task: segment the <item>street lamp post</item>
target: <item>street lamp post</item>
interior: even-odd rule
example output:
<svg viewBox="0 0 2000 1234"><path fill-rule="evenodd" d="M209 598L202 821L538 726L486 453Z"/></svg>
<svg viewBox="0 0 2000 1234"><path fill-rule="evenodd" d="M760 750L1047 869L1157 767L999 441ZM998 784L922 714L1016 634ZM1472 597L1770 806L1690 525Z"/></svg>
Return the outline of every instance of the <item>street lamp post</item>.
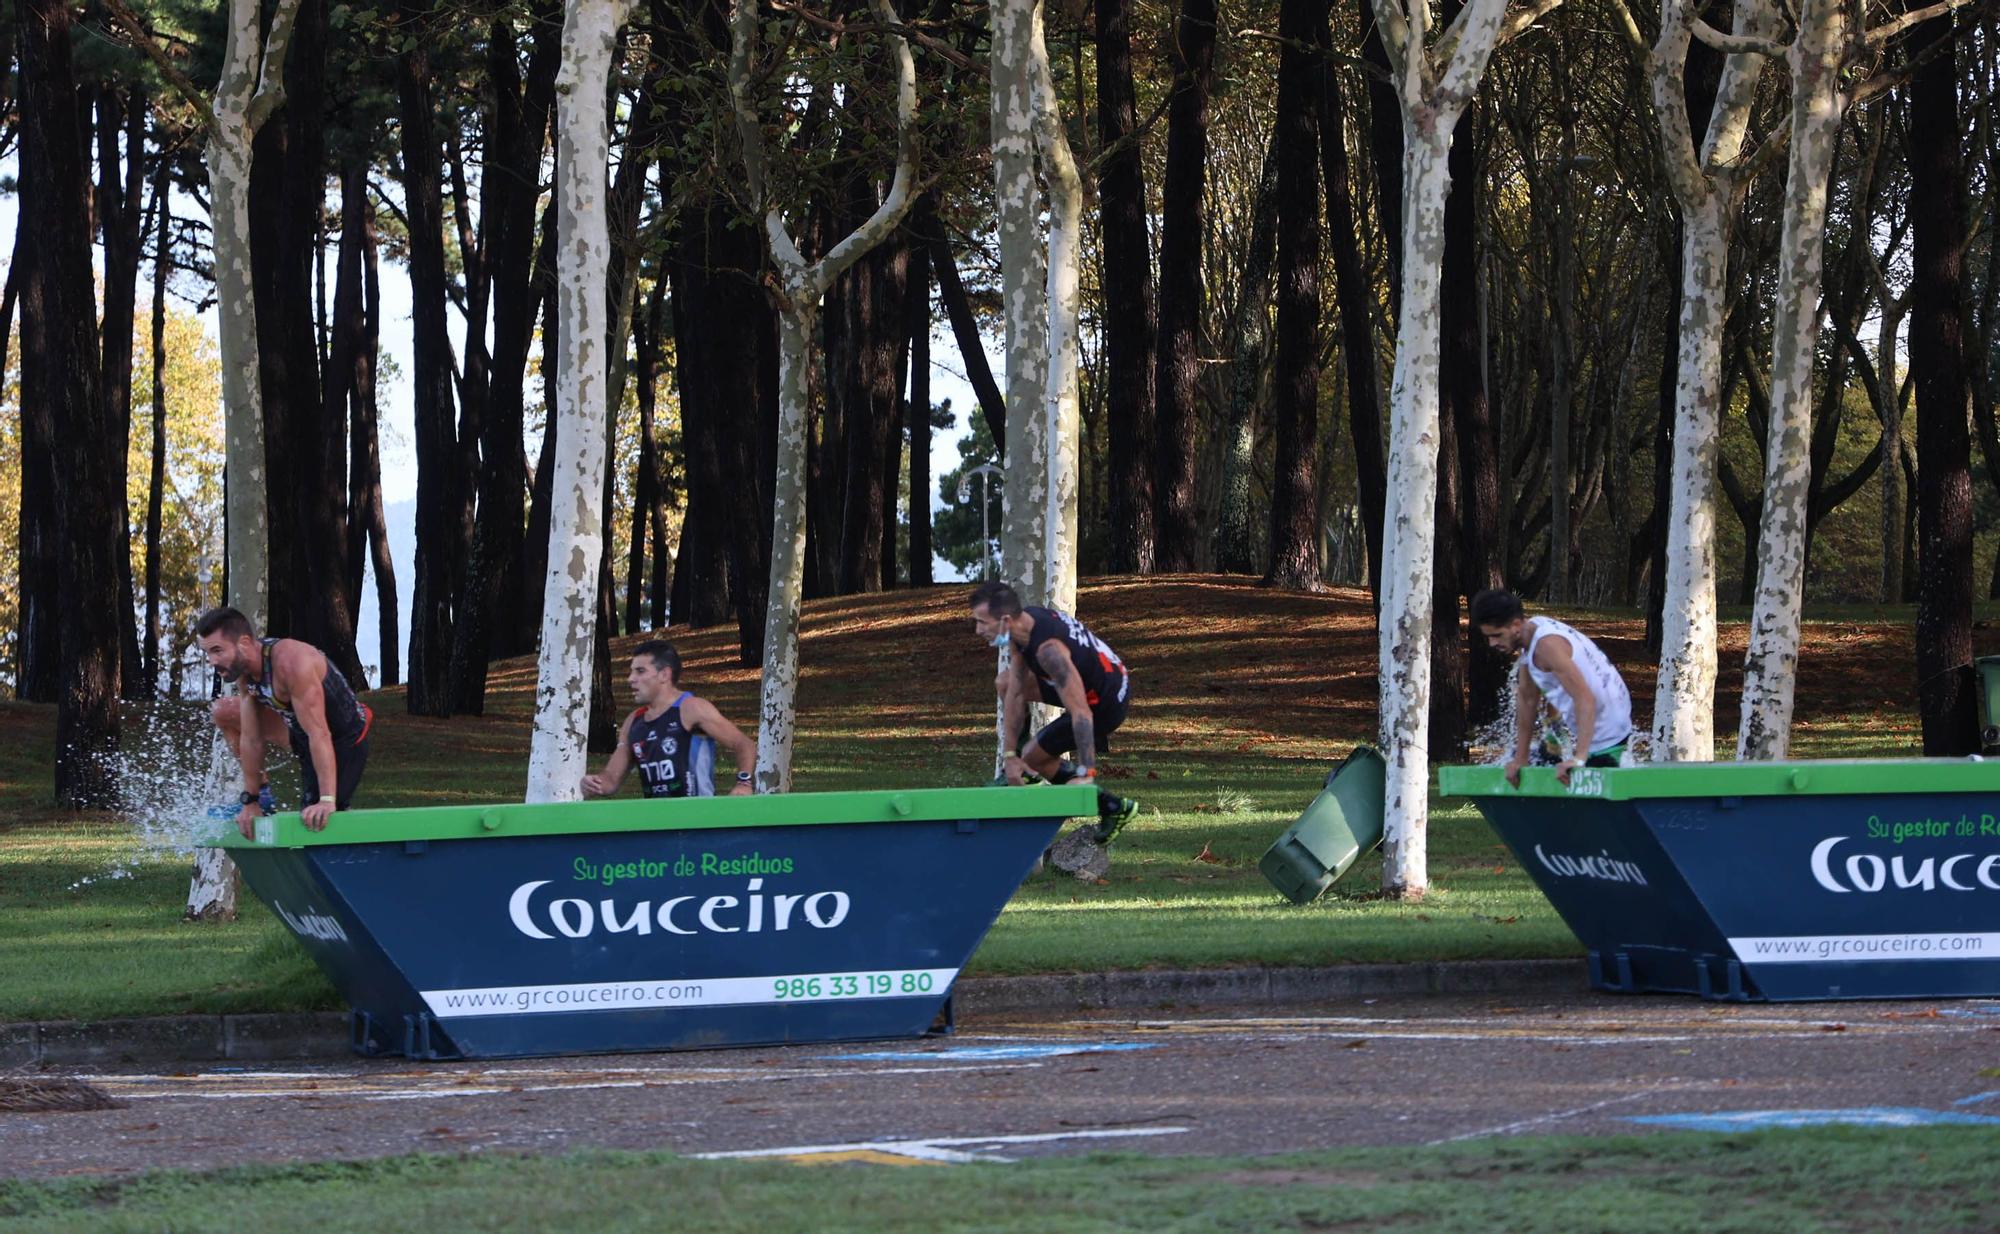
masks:
<svg viewBox="0 0 2000 1234"><path fill-rule="evenodd" d="M991 463L984 463L962 474L958 486L958 499L962 504L970 499L970 481L973 476L978 475L981 483L980 504L982 535L982 580L992 578L995 572L993 568L989 525L990 477L999 473L1000 469Z"/></svg>

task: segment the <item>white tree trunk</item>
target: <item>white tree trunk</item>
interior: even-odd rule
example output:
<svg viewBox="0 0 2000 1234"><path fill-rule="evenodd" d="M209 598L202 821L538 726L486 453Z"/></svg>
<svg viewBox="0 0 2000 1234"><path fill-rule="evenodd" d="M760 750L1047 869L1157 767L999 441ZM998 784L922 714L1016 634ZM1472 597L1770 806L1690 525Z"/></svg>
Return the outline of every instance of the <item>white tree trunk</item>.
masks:
<svg viewBox="0 0 2000 1234"><path fill-rule="evenodd" d="M1670 0L1664 8L1661 35L1648 57L1654 109L1661 129L1664 167L1682 210L1684 237L1673 462L1665 560L1662 642L1650 753L1653 761L1711 761L1714 756L1714 692L1717 675L1715 533L1715 495L1721 408L1720 356L1726 313L1726 279L1729 236L1746 180L1740 160L1763 57L1749 52L1728 56L1700 147L1696 146L1685 98L1685 69L1695 11L1688 0ZM1736 34L1767 38L1777 21L1770 0L1737 0L1733 26Z"/></svg>
<svg viewBox="0 0 2000 1234"><path fill-rule="evenodd" d="M268 565L265 454L254 283L251 268L249 190L251 151L257 132L284 99L283 68L299 0L279 0L266 34L261 27L261 7L257 0L229 0L224 60L208 122L205 154L211 182L211 214L225 426L227 600L261 630L267 617ZM190 920L235 920L239 881L234 864L221 850L204 849L196 855L185 913Z"/></svg>
<svg viewBox="0 0 2000 1234"><path fill-rule="evenodd" d="M1799 30L1788 54L1793 80L1790 149L1773 330L1772 384L1757 583L1746 659L1738 759L1781 759L1787 756L1794 697L1807 540L1806 528L1811 471L1812 372L1817 338L1828 181L1847 95L1840 80L1847 33L1846 10L1840 0L1804 0Z"/></svg>
<svg viewBox="0 0 2000 1234"><path fill-rule="evenodd" d="M604 97L619 29L627 8L626 0L569 0L565 16L556 131L559 186L557 253L559 373L556 406L562 448L555 459L534 725L525 800L540 802L578 800L584 775L602 540L602 503L607 431L607 308L602 279L612 266L608 222L608 121Z"/></svg>
<svg viewBox="0 0 2000 1234"><path fill-rule="evenodd" d="M896 30L902 24L890 0L874 0L875 14L885 28L897 71L896 101L898 157L891 186L871 217L825 252L816 263L807 263L789 232L780 207L770 201L768 160L760 120L749 92L757 40L757 0L733 0L730 16L731 40L728 83L735 125L753 205L764 217L767 246L779 274L780 408L764 665L761 683L756 783L759 793L791 790L799 666L798 633L805 536L805 466L808 375L813 364L813 325L826 290L841 272L890 235L910 206L917 169L915 67L907 42Z"/></svg>
<svg viewBox="0 0 2000 1234"><path fill-rule="evenodd" d="M795 732L798 667L798 628L805 548L807 371L812 362L811 349L817 296L809 302L802 297L793 302L793 311L780 312L780 413L774 493L774 525L764 645L766 649L760 691L760 721L756 779L758 792L788 792L791 787L791 761Z"/></svg>
<svg viewBox="0 0 2000 1234"><path fill-rule="evenodd" d="M1045 396L1048 469L1048 497L1046 567L1050 605L1071 613L1076 607L1081 420L1079 404L1079 322L1083 189L1063 125L1045 43L1042 5L1034 5L1030 50L1037 146L1047 178L1050 202L1046 273L1048 378Z"/></svg>
<svg viewBox="0 0 2000 1234"><path fill-rule="evenodd" d="M1396 358L1391 393L1388 490L1385 514L1379 641L1380 737L1386 761L1383 888L1392 897L1419 898L1427 889L1428 723L1435 514L1439 444L1440 285L1451 136L1500 39L1506 0L1471 0L1439 41L1450 52L1441 70L1426 43L1428 0L1375 0L1376 17L1396 76L1404 131L1403 255Z"/></svg>
<svg viewBox="0 0 2000 1234"><path fill-rule="evenodd" d="M1039 17L1037 0L993 0L990 6L991 144L995 181L1005 331L1006 423L1000 573L1031 606L1049 603L1047 567L1050 463L1045 418L1036 412L1045 405L1049 357L1046 256L1038 226L1042 207L1035 166L1034 32Z"/></svg>
<svg viewBox="0 0 2000 1234"><path fill-rule="evenodd" d="M1435 515L1439 443L1440 283L1450 132L1426 134L1406 120L1404 131L1404 236L1398 340L1391 396L1388 488L1385 515L1379 642L1381 748L1387 761L1383 889L1399 896L1420 897L1427 887L1428 725Z"/></svg>
<svg viewBox="0 0 2000 1234"><path fill-rule="evenodd" d="M1715 490L1720 426L1720 351L1726 312L1724 284L1727 265L1727 197L1715 192L1683 209L1684 239L1671 497L1668 511L1661 649L1650 754L1653 761L1711 761L1714 756L1713 703L1717 672L1717 595L1715 561Z"/></svg>

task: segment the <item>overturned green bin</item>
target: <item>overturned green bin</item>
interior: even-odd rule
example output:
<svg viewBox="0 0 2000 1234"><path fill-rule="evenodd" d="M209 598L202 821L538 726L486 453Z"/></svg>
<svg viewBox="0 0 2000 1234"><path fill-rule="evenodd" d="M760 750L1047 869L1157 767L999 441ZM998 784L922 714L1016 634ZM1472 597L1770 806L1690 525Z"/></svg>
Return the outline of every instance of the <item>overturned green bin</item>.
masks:
<svg viewBox="0 0 2000 1234"><path fill-rule="evenodd" d="M1259 868L1268 881L1292 902L1301 905L1313 902L1362 855L1381 843L1383 827L1385 764L1378 750L1361 745L1328 774L1323 789L1298 819L1286 829L1260 859Z"/></svg>
<svg viewBox="0 0 2000 1234"><path fill-rule="evenodd" d="M1587 950L1592 983L1608 990L1687 992L1725 1001L2000 996L2000 762L1966 759L1680 764L1574 770L1566 788L1549 769L1527 768L1513 788L1497 766L1445 767L1439 773L1442 793L1472 798Z"/></svg>
<svg viewBox="0 0 2000 1234"><path fill-rule="evenodd" d="M356 1051L438 1060L919 1036L938 1018L960 969L1065 818L1096 813L1096 789L1074 785L342 811L323 832L306 832L295 813L260 819L254 840L220 837L250 887L303 944L349 1005Z"/></svg>

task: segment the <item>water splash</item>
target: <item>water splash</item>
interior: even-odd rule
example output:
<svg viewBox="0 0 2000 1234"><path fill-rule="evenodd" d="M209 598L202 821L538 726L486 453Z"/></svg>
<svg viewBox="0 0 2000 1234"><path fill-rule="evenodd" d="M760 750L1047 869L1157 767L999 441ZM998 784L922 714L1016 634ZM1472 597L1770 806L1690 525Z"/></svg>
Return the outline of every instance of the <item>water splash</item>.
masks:
<svg viewBox="0 0 2000 1234"><path fill-rule="evenodd" d="M1499 694L1498 716L1492 722L1475 730L1468 739L1467 761L1504 765L1512 753L1517 715L1516 686L1522 663L1518 658ZM1552 708L1542 705L1530 749L1530 762L1540 762L1544 751L1569 748L1571 737ZM1625 766L1649 762L1650 736L1645 731L1636 729L1628 741Z"/></svg>
<svg viewBox="0 0 2000 1234"><path fill-rule="evenodd" d="M120 750L106 759L118 786L117 814L129 825L136 844L104 869L76 880L69 889L76 892L95 884L134 878L142 865L192 859L196 848L234 817L242 779L240 766L209 718L207 701L164 700L126 709ZM296 777L289 758L279 749L267 753L267 770L282 803L286 796L286 779Z"/></svg>

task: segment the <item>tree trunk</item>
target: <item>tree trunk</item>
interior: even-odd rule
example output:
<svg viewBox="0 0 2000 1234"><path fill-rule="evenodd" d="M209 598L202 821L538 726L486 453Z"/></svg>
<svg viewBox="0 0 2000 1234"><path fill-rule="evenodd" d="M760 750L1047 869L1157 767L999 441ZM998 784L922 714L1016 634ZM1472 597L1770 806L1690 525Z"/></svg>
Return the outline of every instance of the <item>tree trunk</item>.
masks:
<svg viewBox="0 0 2000 1234"><path fill-rule="evenodd" d="M449 691L456 712L483 714L487 668L492 657L524 654L533 644L510 619L508 597L523 595L530 581L524 570L523 528L527 481L523 448L525 377L539 295L535 282L538 189L560 53L561 5L546 1L536 6L527 75L521 78L512 24L496 20L490 45L494 132L486 147L481 189L482 263L491 283L494 344L479 419L480 429L477 514L463 606L456 612Z"/></svg>
<svg viewBox="0 0 2000 1234"><path fill-rule="evenodd" d="M1333 261L1341 327L1341 350L1363 531L1367 547L1367 575L1370 594L1380 608L1383 515L1386 499L1386 468L1382 438L1382 408L1373 325L1373 297L1361 248L1359 226L1354 210L1350 164L1346 144L1346 120L1339 76L1330 59L1321 66L1320 150L1327 195L1326 220Z"/></svg>
<svg viewBox="0 0 2000 1234"><path fill-rule="evenodd" d="M24 230L35 236L38 250L19 304L24 328L23 361L40 367L39 394L50 401L63 430L52 440L53 476L62 496L54 504L56 591L62 609L54 785L57 804L68 809L111 808L118 784L108 759L118 748L120 672L117 563L125 512L124 445L101 387L90 233L90 185L85 143L87 121L79 106L71 53L72 11L60 0L19 0L22 185L28 198Z"/></svg>
<svg viewBox="0 0 2000 1234"><path fill-rule="evenodd" d="M1492 416L1482 359L1484 335L1480 312L1482 256L1478 241L1478 219L1483 207L1482 154L1484 124L1477 114L1462 123L1453 140L1449 164L1451 187L1445 210L1445 235L1441 275L1441 418L1449 422L1457 451L1442 456L1440 468L1456 469L1458 482L1451 495L1455 509L1456 583L1450 607L1435 606L1439 615L1450 615L1450 652L1444 652L1445 640L1433 640L1449 663L1435 663L1434 672L1446 668L1463 681L1465 703L1455 714L1460 723L1449 745L1455 758L1465 748L1467 727L1490 725L1501 717L1513 667L1511 658L1490 648L1477 628L1467 624L1462 645L1455 638L1460 627L1457 597L1504 584L1500 543L1502 515L1498 433ZM1433 706L1432 724L1447 714ZM1448 748L1433 735L1432 750Z"/></svg>
<svg viewBox="0 0 2000 1234"><path fill-rule="evenodd" d="M135 89L121 97L115 90L96 91L96 126L99 178L95 205L104 249L100 380L108 424L121 446L130 440L133 352L138 269L143 249L144 134L148 103ZM118 494L119 551L115 561L119 593L116 610L119 635L122 695L128 699L144 699L152 693L141 656L131 564L131 535L124 495L128 474L127 454L121 447L113 461L114 481ZM125 139L122 161L118 141L121 131Z"/></svg>
<svg viewBox="0 0 2000 1234"><path fill-rule="evenodd" d="M931 235L931 258L939 288L940 300L946 311L961 358L967 381L973 390L992 437L1004 461L1007 438L1005 402L988 364L980 331L943 229L939 227Z"/></svg>
<svg viewBox="0 0 2000 1234"><path fill-rule="evenodd" d="M1672 430L1671 502L1667 516L1659 667L1650 755L1653 761L1711 761L1714 757L1714 691L1717 672L1716 618L1715 501L1722 396L1721 367L1729 234L1742 190L1733 173L1710 173L1707 168L1732 166L1741 152L1762 58L1747 53L1726 59L1709 114L1705 138L1697 147L1689 119L1690 10L1686 0L1672 0L1649 61L1654 110L1663 131L1664 165L1682 214L1682 255L1675 418ZM1734 27L1739 34L1765 34L1775 19L1767 0L1737 0Z"/></svg>
<svg viewBox="0 0 2000 1234"><path fill-rule="evenodd" d="M1204 300L1203 258L1205 162L1218 16L1216 0L1180 0L1168 59L1174 73L1168 109L1167 151L1160 211L1159 328L1155 366L1158 447L1155 508L1156 566L1166 572L1196 569L1202 554L1196 487L1200 419L1198 403L1201 323Z"/></svg>
<svg viewBox="0 0 2000 1234"><path fill-rule="evenodd" d="M806 263L768 191L769 170L759 118L750 94L753 52L758 23L755 0L735 0L731 12L731 51L728 78L737 132L753 202L763 210L768 251L777 267L780 314L778 429L774 446L773 520L756 772L758 792L782 792L790 789L798 672L798 622L805 549L805 478L807 371L810 366L814 319L832 281L851 264L890 236L910 206L917 165L915 66L890 0L875 0L874 15L893 32L887 36L895 59L897 157L894 178L881 204L865 222L827 249L817 262Z"/></svg>
<svg viewBox="0 0 2000 1234"><path fill-rule="evenodd" d="M558 332L558 298L555 294L555 258L558 209L554 193L542 216L533 283L536 289L535 311L542 316L541 374L543 389L544 430L531 485L527 531L522 547L522 576L525 583L546 577L553 490L553 472L558 422L556 395L561 366L559 349L553 342ZM534 647L539 645L540 615L532 605L522 604L516 637L522 646Z"/></svg>
<svg viewBox="0 0 2000 1234"><path fill-rule="evenodd" d="M1232 573L1253 573L1268 567L1269 513L1266 508L1263 527L1255 526L1252 504L1259 411L1265 401L1270 344L1279 216L1278 134L1276 125L1268 144L1249 217L1248 238L1224 349L1228 355L1225 403L1216 443L1221 453L1221 469L1213 554L1214 569Z"/></svg>
<svg viewBox="0 0 2000 1234"><path fill-rule="evenodd" d="M1382 747L1387 760L1383 881L1384 893L1397 898L1421 897L1427 886L1428 729L1439 452L1440 277L1452 131L1483 73L1499 34L1505 0L1472 0L1454 26L1458 35L1450 62L1438 72L1423 41L1423 25L1409 23L1393 0L1378 0L1377 13L1394 60L1405 67L1402 90L1404 179L1397 355L1391 398L1390 464L1379 632Z"/></svg>
<svg viewBox="0 0 2000 1234"><path fill-rule="evenodd" d="M1045 40L1042 5L1034 4L1029 51L1036 147L1040 157L1049 200L1045 294L1049 367L1043 427L1049 471L1047 481L1046 570L1047 600L1060 611L1075 612L1078 567L1080 466L1079 330L1083 189L1064 129Z"/></svg>
<svg viewBox="0 0 2000 1234"><path fill-rule="evenodd" d="M604 96L619 27L627 6L620 0L570 0L565 17L557 110L559 225L557 244L558 349L557 416L562 444L553 465L550 537L544 588L535 721L525 795L530 802L573 800L581 796L597 629L603 524L601 516L608 422L605 272L613 265L605 202L608 189L608 124Z"/></svg>
<svg viewBox="0 0 2000 1234"><path fill-rule="evenodd" d="M1108 507L1110 530L1107 569L1110 573L1151 573L1155 560L1155 394L1153 360L1157 326L1141 144L1136 135L1137 119L1131 48L1131 0L1095 0L1098 136L1106 151L1098 163L1097 181L1103 269L1105 414L1110 464Z"/></svg>
<svg viewBox="0 0 2000 1234"><path fill-rule="evenodd" d="M1919 28L1911 54L1943 42L1942 52L1917 72L1909 84L1910 204L1913 238L1910 361L1916 388L1917 458L1923 482L1918 488L1918 593L1916 637L1919 702L1925 756L1960 756L1980 750L1972 640L1973 596L1973 503L1970 470L1969 399L1965 309L1966 195L1954 34L1946 18Z"/></svg>
<svg viewBox="0 0 2000 1234"><path fill-rule="evenodd" d="M625 627L629 633L641 630L644 611L648 537L661 499L655 400L660 364L659 334L664 322L667 280L663 269L659 270L643 311L634 315L634 381L640 416L640 444L635 477L626 580ZM651 563L656 573L663 563L656 559Z"/></svg>
<svg viewBox="0 0 2000 1234"><path fill-rule="evenodd" d="M61 624L57 577L56 494L58 485L55 473L56 399L40 280L42 241L36 173L31 163L22 167L20 206L7 290L20 310L19 402L21 435L18 626L14 664L16 698L22 702L55 703L61 680Z"/></svg>
<svg viewBox="0 0 2000 1234"><path fill-rule="evenodd" d="M417 471L415 573L408 657L407 708L411 714L445 716L452 712L449 672L453 640L453 559L462 535L459 520L462 502L450 339L446 323L447 277L445 269L440 170L442 157L434 125L430 51L421 39L397 61L412 311L412 380Z"/></svg>
<svg viewBox="0 0 2000 1234"><path fill-rule="evenodd" d="M363 553L368 552L376 588L381 665L378 686L385 689L401 684L401 641L396 578L386 525L381 486L376 378L381 312L378 249L373 205L366 196L365 167L356 178L360 183L353 217L342 225L356 227L362 251L363 299L360 330L353 356L353 377L350 385L352 442L349 467L350 497L350 576L359 597Z"/></svg>
<svg viewBox="0 0 2000 1234"><path fill-rule="evenodd" d="M919 233L911 248L905 315L906 332L909 342L909 380L907 397L909 448L908 574L911 587L925 587L934 584L930 463L931 438L930 351L931 311L930 307L931 249L923 233L936 225L932 215L933 203L927 194L918 207L921 212L912 231Z"/></svg>
<svg viewBox="0 0 2000 1234"><path fill-rule="evenodd" d="M1272 415L1277 433L1270 510L1269 564L1264 579L1265 585L1307 591L1320 589L1317 473L1319 376L1320 256L1317 105L1311 44L1324 23L1327 0L1285 0L1281 8L1275 144L1278 178L1276 369L1273 384Z"/></svg>
<svg viewBox="0 0 2000 1234"><path fill-rule="evenodd" d="M1031 47L1036 0L996 0L991 5L991 147L996 187L1008 402L1014 414L1007 416L1000 570L1027 604L1048 604L1047 552L1049 503L1047 438L1039 412L1044 409L1049 368L1046 305L1047 266L1038 224L1042 208L1035 169Z"/></svg>
<svg viewBox="0 0 2000 1234"><path fill-rule="evenodd" d="M893 436L900 436L898 371L905 362L904 303L908 278L907 244L899 233L861 259L850 273L850 321L846 346L851 350L856 381L844 391L850 401L844 419L844 479L839 532L839 594L879 591L884 554L893 553L893 541L883 543L884 506L893 504L894 477L882 466Z"/></svg>
<svg viewBox="0 0 2000 1234"><path fill-rule="evenodd" d="M149 691L161 688L160 657L163 634L161 610L161 543L166 451L165 325L168 273L172 266L171 243L172 216L168 159L159 156L152 176L156 223L151 310L151 398L152 406L147 507L145 529L145 644L142 671ZM178 687L179 668L177 662L172 669Z"/></svg>
<svg viewBox="0 0 2000 1234"><path fill-rule="evenodd" d="M1837 136L1849 93L1840 80L1846 37L1846 11L1837 0L1804 0L1799 31L1787 55L1794 85L1785 205L1773 326L1772 388L1759 544L1759 568L1744 673L1742 720L1737 753L1740 760L1785 758L1788 752L1795 686L1806 553L1806 519L1811 481L1812 371L1818 329L1827 191Z"/></svg>

